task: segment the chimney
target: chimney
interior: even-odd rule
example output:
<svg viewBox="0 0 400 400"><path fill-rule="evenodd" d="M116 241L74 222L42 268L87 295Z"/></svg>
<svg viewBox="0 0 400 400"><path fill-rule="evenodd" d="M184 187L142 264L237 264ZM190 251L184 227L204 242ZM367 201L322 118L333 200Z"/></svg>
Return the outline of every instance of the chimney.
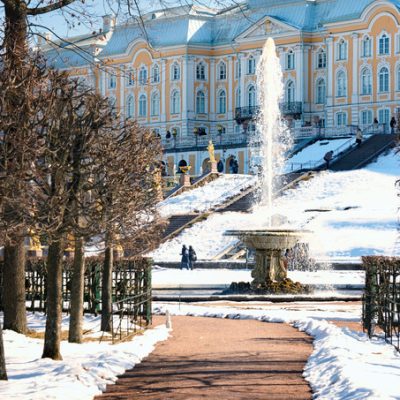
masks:
<svg viewBox="0 0 400 400"><path fill-rule="evenodd" d="M103 33L107 33L112 30L113 30L114 27L116 22L116 17L108 14L103 16L103 26L102 31Z"/></svg>

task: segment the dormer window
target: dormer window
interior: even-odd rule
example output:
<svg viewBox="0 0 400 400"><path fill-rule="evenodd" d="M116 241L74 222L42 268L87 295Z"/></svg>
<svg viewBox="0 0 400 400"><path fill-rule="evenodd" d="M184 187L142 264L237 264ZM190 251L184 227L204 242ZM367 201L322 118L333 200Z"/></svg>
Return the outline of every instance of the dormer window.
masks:
<svg viewBox="0 0 400 400"><path fill-rule="evenodd" d="M204 80L206 79L205 64L202 62L201 62L197 64L196 69L196 79L199 80Z"/></svg>

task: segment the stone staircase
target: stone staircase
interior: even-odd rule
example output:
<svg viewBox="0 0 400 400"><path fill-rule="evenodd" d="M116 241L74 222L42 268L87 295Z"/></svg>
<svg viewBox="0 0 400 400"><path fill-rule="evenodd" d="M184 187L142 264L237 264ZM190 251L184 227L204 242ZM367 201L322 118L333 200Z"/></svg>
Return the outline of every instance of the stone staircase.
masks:
<svg viewBox="0 0 400 400"><path fill-rule="evenodd" d="M378 134L372 136L363 142L360 147L355 146L338 159L333 161L330 166L330 170L335 171L339 171L352 170L364 167L387 149L395 144L396 140L396 135L392 134Z"/></svg>

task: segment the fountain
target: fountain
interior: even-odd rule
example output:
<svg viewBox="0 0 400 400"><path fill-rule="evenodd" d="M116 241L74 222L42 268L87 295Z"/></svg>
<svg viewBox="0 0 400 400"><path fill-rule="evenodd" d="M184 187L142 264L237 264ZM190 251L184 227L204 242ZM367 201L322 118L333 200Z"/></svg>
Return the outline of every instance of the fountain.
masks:
<svg viewBox="0 0 400 400"><path fill-rule="evenodd" d="M261 188L260 205L269 210L266 229L244 230L228 230L225 234L239 237L244 244L249 248L255 249L256 264L252 273L253 280L251 289L273 291L280 291L285 285L297 292L302 291L301 285L290 281L287 277L287 260L284 253L295 246L306 232L298 230L285 229L281 226L272 226L272 203L274 175L284 163L284 152L289 144L287 140L283 139L286 128L282 122L279 105L283 94L282 73L280 63L276 53L275 44L272 38L268 38L263 49L262 56L257 68L258 84L258 93L260 108L257 124L258 137L254 140L259 144L259 155L262 162L260 166Z"/></svg>

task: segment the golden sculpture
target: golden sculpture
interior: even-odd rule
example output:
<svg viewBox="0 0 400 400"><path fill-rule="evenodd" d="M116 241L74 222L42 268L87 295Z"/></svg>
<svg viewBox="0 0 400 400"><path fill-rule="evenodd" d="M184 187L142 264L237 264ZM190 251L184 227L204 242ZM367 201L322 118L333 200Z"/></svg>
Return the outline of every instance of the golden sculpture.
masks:
<svg viewBox="0 0 400 400"><path fill-rule="evenodd" d="M209 140L209 143L207 148L208 150L209 155L210 163L214 163L216 162L214 150L214 146L212 140Z"/></svg>
<svg viewBox="0 0 400 400"><path fill-rule="evenodd" d="M40 251L42 250L40 240L38 234L37 236L33 230L29 230L29 246L28 250L31 251Z"/></svg>

